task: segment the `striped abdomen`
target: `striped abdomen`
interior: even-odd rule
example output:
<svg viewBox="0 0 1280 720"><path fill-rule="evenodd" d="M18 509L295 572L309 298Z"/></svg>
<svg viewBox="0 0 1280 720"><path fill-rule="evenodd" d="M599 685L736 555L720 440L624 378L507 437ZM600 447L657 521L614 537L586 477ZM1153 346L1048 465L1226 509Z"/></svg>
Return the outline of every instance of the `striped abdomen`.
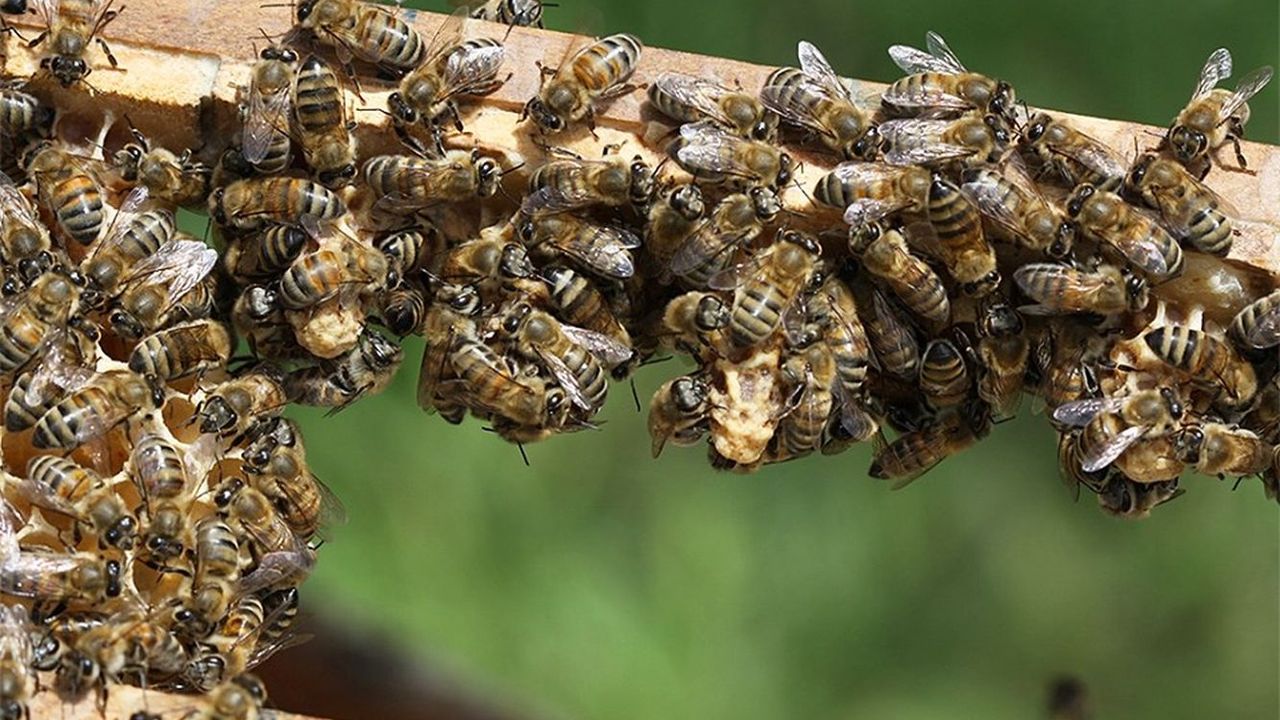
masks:
<svg viewBox="0 0 1280 720"><path fill-rule="evenodd" d="M603 406L608 388L608 376L603 367L587 349L577 344L571 344L561 358L575 376L580 390L592 407L599 408Z"/></svg>
<svg viewBox="0 0 1280 720"><path fill-rule="evenodd" d="M964 361L954 344L944 339L937 339L930 342L926 349L920 365L919 386L930 406L937 410L958 406L967 397L970 385L970 378Z"/></svg>
<svg viewBox="0 0 1280 720"><path fill-rule="evenodd" d="M400 19L378 6L368 3L361 3L355 25L351 31L351 51L360 57L374 64L405 70L413 69L421 63L424 50L422 41L416 30Z"/></svg>
<svg viewBox="0 0 1280 720"><path fill-rule="evenodd" d="M581 51L573 58L570 70L574 78L586 88L597 94L605 92L617 85L626 82L634 72L643 47L638 38L629 34L617 34L603 38Z"/></svg>
<svg viewBox="0 0 1280 720"><path fill-rule="evenodd" d="M129 360L129 368L140 375L157 377L162 380L172 380L224 363L230 355L230 338L224 326L215 321L199 321L159 331L145 338L133 351Z"/></svg>
<svg viewBox="0 0 1280 720"><path fill-rule="evenodd" d="M59 225L66 234L83 245L88 245L97 239L104 222L103 199L98 185L87 175L80 173L72 173L55 182L48 192L49 204L56 208L56 215Z"/></svg>
<svg viewBox="0 0 1280 720"><path fill-rule="evenodd" d="M310 133L319 133L342 125L345 121L344 116L343 97L336 74L318 57L313 55L307 58L298 71L295 92L294 108L299 126L303 130Z"/></svg>
<svg viewBox="0 0 1280 720"><path fill-rule="evenodd" d="M1234 235L1230 219L1218 209L1215 202L1199 209L1188 219L1186 239L1195 247L1205 253L1222 256L1226 255L1231 249Z"/></svg>
<svg viewBox="0 0 1280 720"><path fill-rule="evenodd" d="M736 295L730 322L730 339L737 347L748 347L766 339L779 325L784 307L784 297L773 284L762 282L748 282Z"/></svg>
<svg viewBox="0 0 1280 720"><path fill-rule="evenodd" d="M35 427L32 438L33 445L38 448L58 448L67 449L75 447L82 442L82 436L96 436L109 429L130 409L119 408L115 400L106 389L95 386L86 386L60 401L41 416Z"/></svg>

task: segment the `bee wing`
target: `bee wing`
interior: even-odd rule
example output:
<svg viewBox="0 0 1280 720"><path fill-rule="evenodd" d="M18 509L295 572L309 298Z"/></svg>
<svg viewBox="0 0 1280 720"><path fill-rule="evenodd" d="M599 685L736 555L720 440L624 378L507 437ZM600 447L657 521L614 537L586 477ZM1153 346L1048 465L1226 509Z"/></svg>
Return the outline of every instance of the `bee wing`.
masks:
<svg viewBox="0 0 1280 720"><path fill-rule="evenodd" d="M442 78L442 87L438 96L438 101L446 100L457 95L480 91L493 84L504 61L505 50L502 44L476 47L464 46L457 49L448 56Z"/></svg>
<svg viewBox="0 0 1280 720"><path fill-rule="evenodd" d="M708 221L704 221L677 249L670 260L669 269L673 274L683 276L696 270L725 252L733 252L747 232L719 232L714 229L714 225Z"/></svg>
<svg viewBox="0 0 1280 720"><path fill-rule="evenodd" d="M806 101L808 95L815 94L821 96L829 94L821 86L806 77L803 81L803 90L795 84L789 86L777 84L764 86L760 92L760 100L767 108L793 124L822 135L831 135L830 131L814 114L814 105Z"/></svg>
<svg viewBox="0 0 1280 720"><path fill-rule="evenodd" d="M961 186L962 191L968 195L982 214L1014 235L1023 236L1024 232L1018 211L1021 207L1023 198L1015 194L1007 193L1001 185L999 176L985 172L974 175Z"/></svg>
<svg viewBox="0 0 1280 720"><path fill-rule="evenodd" d="M72 503L60 496L48 485L30 478L22 478L9 484L16 492L18 496L35 506L40 508L76 518L80 518L82 514L76 509Z"/></svg>
<svg viewBox="0 0 1280 720"><path fill-rule="evenodd" d="M315 475L308 473L309 479L314 485L314 491L318 494L320 499L317 537L323 540L329 539L331 528L347 523L347 513L345 507L341 501L329 487ZM287 498L301 504L307 501L298 495L297 485L300 481L296 480L292 482L282 482L278 484L280 492Z"/></svg>
<svg viewBox="0 0 1280 720"><path fill-rule="evenodd" d="M904 208L904 203L878 199L859 199L847 206L843 216L844 222L852 227L856 227L872 223L890 215Z"/></svg>
<svg viewBox="0 0 1280 720"><path fill-rule="evenodd" d="M1226 122L1235 114L1237 110L1265 87L1271 80L1274 72L1272 67L1264 66L1253 71L1239 82L1236 88L1228 99L1219 110L1217 120L1219 125Z"/></svg>
<svg viewBox="0 0 1280 720"><path fill-rule="evenodd" d="M105 249L117 247L122 243L125 235L132 226L132 221L149 199L149 191L144 185L138 185L131 189L118 209L106 234L94 247L88 258L87 263L105 253Z"/></svg>
<svg viewBox="0 0 1280 720"><path fill-rule="evenodd" d="M585 184L578 182L570 183L566 182L560 185L546 185L527 195L522 202L520 212L531 217L539 215L554 214L582 208L594 204L595 198L585 188Z"/></svg>
<svg viewBox="0 0 1280 720"><path fill-rule="evenodd" d="M1280 344L1280 305L1276 305L1267 313L1257 318L1253 326L1246 335L1244 339L1249 346L1258 349L1264 349Z"/></svg>
<svg viewBox="0 0 1280 720"><path fill-rule="evenodd" d="M436 61L455 48L462 42L464 35L464 28L470 15L467 7L460 7L455 10L447 17L440 24L424 49L422 65L428 65Z"/></svg>
<svg viewBox="0 0 1280 720"><path fill-rule="evenodd" d="M942 142L939 138L952 122L947 120L911 118L891 120L882 123L877 127L888 149L883 154L885 161L896 166L925 165L966 157L975 154L973 150L963 146Z"/></svg>
<svg viewBox="0 0 1280 720"><path fill-rule="evenodd" d="M1030 263L1019 268L1015 271L1013 276L1016 283L1024 294L1040 302L1044 302L1047 298L1041 288L1033 281L1036 276L1041 275L1050 279L1052 286L1077 287L1080 272L1072 267L1056 263Z"/></svg>
<svg viewBox="0 0 1280 720"><path fill-rule="evenodd" d="M631 278L634 274L634 262L629 250L640 246L640 238L630 231L623 228L585 224L568 238L561 240L557 245L562 251L581 262L590 269L605 276L622 279Z"/></svg>
<svg viewBox="0 0 1280 720"><path fill-rule="evenodd" d="M693 107L701 114L723 125L731 124L719 106L719 98L730 91L715 81L680 73L663 72L654 82L664 92L683 104Z"/></svg>
<svg viewBox="0 0 1280 720"><path fill-rule="evenodd" d="M54 398L58 393L76 389L87 383L94 376L94 369L88 366L79 346L70 335L71 331L64 328L57 328L43 340L44 349L41 360L32 376L23 400L29 407L34 407Z"/></svg>
<svg viewBox="0 0 1280 720"><path fill-rule="evenodd" d="M682 143L677 152L677 161L684 165L709 172L739 177L754 177L754 173L737 161L737 146L745 141L708 122L684 124L680 130Z"/></svg>
<svg viewBox="0 0 1280 720"><path fill-rule="evenodd" d="M748 281L759 276L768 256L768 252L761 252L718 272L708 280L708 287L717 290L733 290L740 287Z"/></svg>
<svg viewBox="0 0 1280 720"><path fill-rule="evenodd" d="M54 23L58 16L58 12L61 0L32 0L29 4L29 11L40 16L45 22L47 26L51 27Z"/></svg>
<svg viewBox="0 0 1280 720"><path fill-rule="evenodd" d="M20 556L20 549L17 535L18 531L23 525L23 521L18 517L17 512L10 503L8 499L0 495L0 575L15 560ZM13 476L0 471L0 478L4 479L6 484Z"/></svg>
<svg viewBox="0 0 1280 720"><path fill-rule="evenodd" d="M570 325L562 324L561 328L566 336L575 343L583 347L603 363L611 367L615 367L629 360L634 353L631 349L608 336L588 329Z"/></svg>
<svg viewBox="0 0 1280 720"><path fill-rule="evenodd" d="M801 68L805 74L814 80L830 95L836 98L851 102L853 101L848 89L831 66L823 54L815 45L803 40L798 43L798 58Z"/></svg>
<svg viewBox="0 0 1280 720"><path fill-rule="evenodd" d="M863 439L873 436L879 429L879 424L873 416L854 398L850 396L838 378L831 388L837 404L838 421L849 437Z"/></svg>
<svg viewBox="0 0 1280 720"><path fill-rule="evenodd" d="M1090 473L1099 471L1107 467L1143 436L1147 429L1143 426L1130 426L1109 439L1099 447L1092 449L1082 460L1081 467L1083 471Z"/></svg>
<svg viewBox="0 0 1280 720"><path fill-rule="evenodd" d="M959 60L941 35L933 31L928 31L926 35L926 43L929 53L947 67L951 68L951 73L956 74L967 72L966 68Z"/></svg>
<svg viewBox="0 0 1280 720"><path fill-rule="evenodd" d="M1122 178L1127 172L1126 165L1120 157L1108 146L1092 137L1077 131L1079 138L1066 149L1055 147L1050 148L1051 152L1079 163L1090 171L1107 178ZM1083 178L1072 178L1073 182L1081 181Z"/></svg>
<svg viewBox="0 0 1280 720"><path fill-rule="evenodd" d="M913 356L919 356L919 347L910 348L911 344L916 342L914 334L908 329L904 327L904 323L880 291L876 290L872 297L872 311L882 325L899 328L901 332L890 332L895 344L892 350L893 354L904 352ZM877 359L875 364L882 364Z"/></svg>
<svg viewBox="0 0 1280 720"><path fill-rule="evenodd" d="M1166 259L1159 247L1155 242L1143 240L1136 240L1126 237L1122 244L1109 243L1123 255L1130 264L1150 275L1157 277L1163 277L1168 275L1170 270ZM1128 211L1143 216L1150 222L1158 227L1163 228L1159 218L1152 212L1145 208L1129 207Z"/></svg>
<svg viewBox="0 0 1280 720"><path fill-rule="evenodd" d="M36 220L35 212L28 200L18 189L14 181L2 172L0 172L0 224L6 223L8 218L15 217L23 220L30 224L42 227Z"/></svg>
<svg viewBox="0 0 1280 720"><path fill-rule="evenodd" d="M573 403L585 411L590 412L596 409L586 396L578 382L577 377L559 357L538 349L538 354L544 365L569 397Z"/></svg>
<svg viewBox="0 0 1280 720"><path fill-rule="evenodd" d="M291 87L287 84L271 93L260 92L255 84L250 87L248 109L246 113L242 138L242 153L245 159L252 164L257 164L265 158L277 133L287 133L292 95Z"/></svg>
<svg viewBox="0 0 1280 720"><path fill-rule="evenodd" d="M927 72L933 72L949 74L955 74L959 71L944 58L940 58L930 53L911 46L903 45L892 45L888 51L890 58L900 69L909 74L915 74Z"/></svg>
<svg viewBox="0 0 1280 720"><path fill-rule="evenodd" d="M83 558L72 554L59 554L43 552L26 552L18 551L8 560L0 571L0 589L6 594L22 597L35 598L61 597L66 594L57 578L64 576L79 567Z"/></svg>
<svg viewBox="0 0 1280 720"><path fill-rule="evenodd" d="M253 594L269 588L276 589L291 585L296 585L299 580L309 574L315 563L315 552L308 547L298 550L268 552L259 559L258 566L253 571L241 578L238 589L241 594Z"/></svg>
<svg viewBox="0 0 1280 720"><path fill-rule="evenodd" d="M1202 68L1196 85L1191 96L1191 100L1199 99L1213 90L1217 84L1231 75L1233 70L1233 63L1230 51L1225 48L1218 48L1210 54Z"/></svg>
<svg viewBox="0 0 1280 720"><path fill-rule="evenodd" d="M200 241L175 239L164 244L153 254L137 262L121 285L123 289L139 283L166 285L166 303L172 303L196 286L212 270L218 259L217 252Z"/></svg>
<svg viewBox="0 0 1280 720"><path fill-rule="evenodd" d="M1091 398L1069 402L1059 406L1053 410L1052 417L1056 422L1073 427L1082 427L1086 425L1095 417L1101 413L1115 411L1121 408L1124 402L1122 398L1116 397L1104 397L1102 398Z"/></svg>
<svg viewBox="0 0 1280 720"><path fill-rule="evenodd" d="M254 668L275 654L284 650L301 645L311 640L314 636L309 633L298 633L290 631L280 637L267 642L258 643L249 657L245 666L245 670ZM260 627L267 627L275 617L271 617L278 611L274 611L263 622ZM263 715L264 720L270 717Z"/></svg>

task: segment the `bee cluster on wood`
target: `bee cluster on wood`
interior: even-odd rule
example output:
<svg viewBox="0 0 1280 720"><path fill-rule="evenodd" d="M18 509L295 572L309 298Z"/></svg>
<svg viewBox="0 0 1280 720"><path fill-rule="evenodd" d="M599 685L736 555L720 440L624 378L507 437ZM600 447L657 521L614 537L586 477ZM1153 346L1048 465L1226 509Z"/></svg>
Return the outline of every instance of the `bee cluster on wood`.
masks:
<svg viewBox="0 0 1280 720"><path fill-rule="evenodd" d="M0 718L18 717L41 669L68 698L118 682L207 693L196 710L207 718L255 717L265 693L246 671L291 640L291 622L323 528L340 517L340 505L307 467L299 428L279 415L290 402L339 409L385 388L404 360L398 338L425 336L417 401L453 424L472 415L515 444L593 427L611 383L668 352L690 356L697 368L662 384L648 408L652 451L706 443L713 466L738 471L875 441L871 475L901 486L985 437L1034 395L1059 432L1061 473L1072 488L1093 491L1106 512L1138 518L1177 494L1181 473L1260 478L1273 498L1280 469L1280 295L1275 282L1223 259L1247 222L1201 182L1208 172L1237 172L1248 100L1269 82L1270 67L1248 74L1233 91L1216 88L1232 71L1225 49L1209 56L1192 97L1158 145L1130 160L1058 117L1025 108L1009 84L965 68L938 34L929 33L927 50L895 45L889 54L908 75L871 96L839 76L816 46L801 41L797 68L776 69L756 91L673 72L650 77L645 93L657 118L642 155L609 145L590 158L556 145L557 134L594 123L597 108L631 91L644 46L628 33L588 41L543 74L518 126L542 156L538 163L469 146L463 118L509 78L502 40L477 18L540 27L542 6L534 0L495 0L451 16L428 38L391 8L354 0L301 0L292 7L294 31L262 49L241 89L234 138L197 149L161 148L130 123L108 122L91 138L47 100L44 88L88 86L90 42L117 14L108 0L37 1L48 31L29 42L43 54L38 73L0 85L0 389L5 399L0 592L15 599L0 619ZM348 96L390 79L384 112L401 143L398 153L361 153ZM176 228L174 212L179 208L208 209L213 246ZM809 188L797 183L802 153L830 154L841 161ZM1237 167L1217 167L1219 152L1234 143ZM782 200L789 191L809 198L801 211Z"/></svg>

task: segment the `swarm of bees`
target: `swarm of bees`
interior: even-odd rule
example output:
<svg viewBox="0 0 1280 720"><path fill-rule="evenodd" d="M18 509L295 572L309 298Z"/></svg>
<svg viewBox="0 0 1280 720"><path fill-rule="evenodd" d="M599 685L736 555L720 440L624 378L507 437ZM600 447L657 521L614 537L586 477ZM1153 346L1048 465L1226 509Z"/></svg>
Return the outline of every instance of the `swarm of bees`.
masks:
<svg viewBox="0 0 1280 720"><path fill-rule="evenodd" d="M386 387L404 360L399 337L425 336L417 402L455 425L470 415L517 445L594 427L611 384L666 353L686 354L696 367L661 384L648 409L652 452L706 442L712 466L737 471L874 442L870 475L902 487L1017 414L1031 394L1058 431L1061 474L1073 491L1090 490L1107 513L1138 518L1182 492L1177 479L1186 469L1221 477L1261 476L1268 496L1280 494L1280 291L1235 280L1224 257L1246 220L1202 183L1207 173L1245 170L1239 139L1270 67L1248 74L1233 91L1216 87L1232 73L1226 49L1209 56L1189 102L1157 145L1127 158L1059 117L1024 106L1008 83L967 69L937 33L923 50L898 44L888 52L907 76L874 93L841 77L813 43L800 42L797 67L775 69L756 90L672 72L642 76L642 41L623 33L571 45L524 105L520 127L542 159L488 151L465 131L476 105L510 78L501 29L475 21L542 26L542 2L495 0L459 9L427 37L394 8L356 0L302 0L291 5L293 30L262 48L239 91L235 136L197 149L168 149L110 119L95 138L71 137L41 87L89 88L94 40L110 67L118 63L98 34L118 13L109 0L32 0L3 7L42 13L48 31L27 41L42 55L37 75L0 84L0 390L4 398L0 559L0 719L19 716L39 670L52 672L58 691L75 698L120 682L205 693L196 710L203 718L256 717L266 693L247 671L291 639L299 587L341 506L307 467L299 428L280 414L292 402L339 410ZM555 143L575 129L591 132L604 105L643 86L663 131L646 136L643 154L605 145L591 158ZM386 89L384 114L400 150L362 151L351 100L369 87ZM212 238L199 239L176 228L177 208L208 211ZM802 159L830 156L834 167L808 188L797 183Z"/></svg>

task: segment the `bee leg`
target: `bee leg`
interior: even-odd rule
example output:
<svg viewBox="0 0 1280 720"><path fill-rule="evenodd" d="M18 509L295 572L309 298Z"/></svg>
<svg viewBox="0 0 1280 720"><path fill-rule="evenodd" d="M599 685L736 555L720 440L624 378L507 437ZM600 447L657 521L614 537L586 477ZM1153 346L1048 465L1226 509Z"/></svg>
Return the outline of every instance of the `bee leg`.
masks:
<svg viewBox="0 0 1280 720"><path fill-rule="evenodd" d="M460 133L465 129L461 120L457 104L451 100L447 102L447 109L446 111L452 119L454 128Z"/></svg>
<svg viewBox="0 0 1280 720"><path fill-rule="evenodd" d="M48 36L48 31L44 31L31 40L27 41L28 48L34 48L41 44ZM16 28L14 28L8 31L16 35L21 39L23 38L18 32Z"/></svg>
<svg viewBox="0 0 1280 720"><path fill-rule="evenodd" d="M109 46L105 40L101 38L95 38L95 42L99 45L113 70L117 70L125 73L127 70L119 67L119 64L117 59L112 52Z"/></svg>

